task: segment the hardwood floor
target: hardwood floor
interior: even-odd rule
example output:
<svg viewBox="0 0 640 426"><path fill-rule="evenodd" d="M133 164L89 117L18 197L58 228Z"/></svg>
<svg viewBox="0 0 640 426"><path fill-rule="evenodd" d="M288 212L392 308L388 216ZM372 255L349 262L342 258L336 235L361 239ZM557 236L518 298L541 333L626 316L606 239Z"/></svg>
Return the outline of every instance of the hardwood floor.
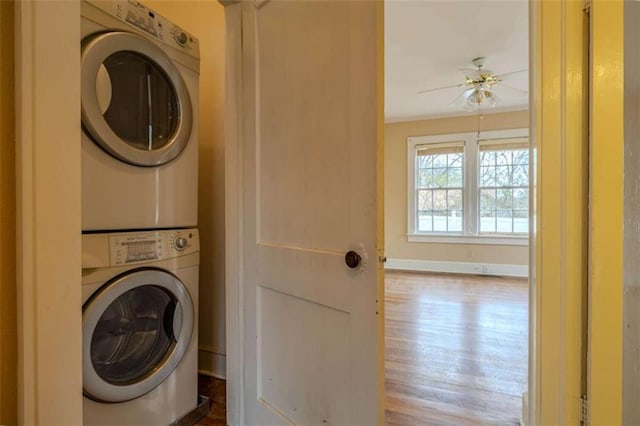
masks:
<svg viewBox="0 0 640 426"><path fill-rule="evenodd" d="M475 276L389 272L386 275L386 362L385 366L386 412L385 423L389 425L518 425L521 412L521 396L527 385L528 305L528 288L526 280ZM196 425L226 425L225 381L200 375L198 391L211 399L211 413Z"/></svg>
<svg viewBox="0 0 640 426"><path fill-rule="evenodd" d="M207 416L196 423L197 426L222 426L226 425L226 381L212 377L199 374L198 379L198 390L200 395L208 396L210 400L210 410Z"/></svg>
<svg viewBox="0 0 640 426"><path fill-rule="evenodd" d="M528 288L526 280L491 277L395 272L387 272L386 277L386 375L385 379L386 399L386 425L475 425L480 424L509 425L518 424L521 413L521 395L526 390L528 345Z"/></svg>

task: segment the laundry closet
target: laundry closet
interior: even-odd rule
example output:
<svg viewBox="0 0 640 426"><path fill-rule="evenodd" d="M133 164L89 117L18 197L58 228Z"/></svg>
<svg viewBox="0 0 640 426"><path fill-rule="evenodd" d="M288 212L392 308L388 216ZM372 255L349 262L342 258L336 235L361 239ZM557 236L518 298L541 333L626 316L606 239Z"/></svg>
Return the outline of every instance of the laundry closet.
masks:
<svg viewBox="0 0 640 426"><path fill-rule="evenodd" d="M224 334L212 345L211 330L224 330L223 310L213 310L216 300L210 296L223 290L224 280L212 278L223 266L213 264L216 257L223 259L223 246L216 247L214 231L224 225L224 219L211 214L215 207L215 190L224 187L222 158L215 164L205 150L202 170L199 175L199 151L211 138L209 125L201 129L200 41L187 27L192 19L185 19L185 27L138 1L81 1L81 99L82 133L81 152L82 226L82 368L84 424L161 424L181 421L208 404L197 395L197 371L224 378ZM199 322L205 323L203 345L199 345ZM221 129L222 118L206 117ZM204 194L204 206L198 215L199 194ZM206 264L201 275L199 268L201 260ZM198 191L199 179L206 186Z"/></svg>

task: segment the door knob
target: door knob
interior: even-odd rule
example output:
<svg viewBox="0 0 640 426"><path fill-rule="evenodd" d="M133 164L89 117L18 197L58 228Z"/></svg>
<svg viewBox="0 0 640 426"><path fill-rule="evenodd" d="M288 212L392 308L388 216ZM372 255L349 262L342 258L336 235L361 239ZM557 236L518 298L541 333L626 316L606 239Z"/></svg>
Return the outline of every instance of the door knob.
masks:
<svg viewBox="0 0 640 426"><path fill-rule="evenodd" d="M355 269L356 268L360 265L362 258L357 252L353 251L350 251L346 253L345 258L345 262L349 268Z"/></svg>

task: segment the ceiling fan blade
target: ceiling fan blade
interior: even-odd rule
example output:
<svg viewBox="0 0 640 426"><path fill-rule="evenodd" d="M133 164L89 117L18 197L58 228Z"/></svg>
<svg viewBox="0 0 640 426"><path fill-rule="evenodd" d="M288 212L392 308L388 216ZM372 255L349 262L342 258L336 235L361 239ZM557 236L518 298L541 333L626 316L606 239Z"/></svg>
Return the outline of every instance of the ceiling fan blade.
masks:
<svg viewBox="0 0 640 426"><path fill-rule="evenodd" d="M454 88L462 87L465 85L463 84L458 84L454 85L446 86L436 88L421 90L416 93L420 94L427 93L436 91Z"/></svg>
<svg viewBox="0 0 640 426"><path fill-rule="evenodd" d="M464 104L475 89L473 88L469 88L463 91L451 101L451 105L462 105Z"/></svg>
<svg viewBox="0 0 640 426"><path fill-rule="evenodd" d="M496 78L500 80L504 79L504 77L510 76L516 74L529 71L527 70L529 69L520 69L522 70L513 71L501 74L495 75L495 79Z"/></svg>
<svg viewBox="0 0 640 426"><path fill-rule="evenodd" d="M523 97L528 95L528 91L524 90L508 85L501 81L497 84L494 87L506 89L506 90Z"/></svg>

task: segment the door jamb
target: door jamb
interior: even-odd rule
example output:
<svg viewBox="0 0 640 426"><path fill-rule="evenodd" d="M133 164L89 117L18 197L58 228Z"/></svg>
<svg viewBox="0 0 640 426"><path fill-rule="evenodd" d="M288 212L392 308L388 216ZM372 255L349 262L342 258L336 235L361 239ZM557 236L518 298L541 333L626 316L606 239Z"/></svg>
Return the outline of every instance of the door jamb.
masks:
<svg viewBox="0 0 640 426"><path fill-rule="evenodd" d="M242 196L243 174L242 114L243 109L242 72L242 2L220 1L225 7L226 46L225 121L225 265L226 344L227 410L227 424L232 425L244 425L244 400L243 337L242 274L242 266L243 262L241 241L243 241L242 218L244 213Z"/></svg>
<svg viewBox="0 0 640 426"><path fill-rule="evenodd" d="M532 279L530 305L530 394L532 402L529 416L529 424L580 424L582 412L582 397L585 391L586 353L586 321L588 204L588 24L588 19L581 2L551 2L536 0L531 5L531 37L532 71L531 88L532 138L537 154L534 207L535 231L531 236Z"/></svg>
<svg viewBox="0 0 640 426"><path fill-rule="evenodd" d="M74 0L63 2L19 1L15 3L16 85L16 213L18 340L18 423L23 424L82 424L81 290L80 115L80 1Z"/></svg>

